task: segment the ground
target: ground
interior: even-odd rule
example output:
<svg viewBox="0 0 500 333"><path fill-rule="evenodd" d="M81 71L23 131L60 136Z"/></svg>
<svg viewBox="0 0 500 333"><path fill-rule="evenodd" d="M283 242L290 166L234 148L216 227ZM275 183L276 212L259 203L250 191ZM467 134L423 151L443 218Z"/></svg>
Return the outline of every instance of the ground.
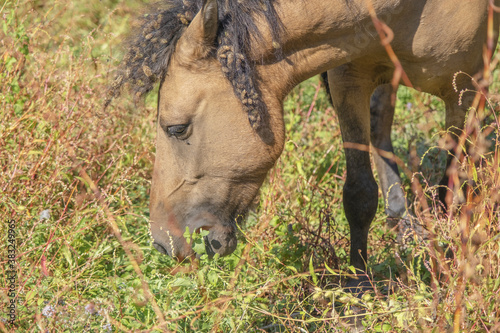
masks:
<svg viewBox="0 0 500 333"><path fill-rule="evenodd" d="M4 221L1 225L2 269L1 331L67 331L278 332L331 332L348 330L356 309L365 311L361 324L370 332L446 331L491 332L500 330L500 197L498 99L498 73L494 71L486 110L470 111L470 116L478 115L477 130L467 138L473 149L458 169L476 185L476 195L470 194L465 204L443 215L435 199L437 183L442 174L445 156L440 139L444 131L443 104L438 100L403 87L399 90L393 136L397 155L411 173L402 174L410 208L431 233L430 242L415 238L398 247L395 231L386 226L381 193L378 211L370 232L369 265L375 291L357 299L339 288L351 271L348 262L349 230L343 213L341 197L345 168L338 123L317 76L297 86L285 101L287 142L283 153L262 189L254 209L241 229L238 248L233 255L215 260L202 259L192 265L180 265L152 248L148 231L148 199L154 155L155 97L152 93L143 104L125 95L102 112L106 88L112 77L111 71L123 54L120 44L142 4L133 0L43 1L6 1L0 8L2 27L0 70L0 129L1 191L0 209ZM417 180L424 190L424 200L415 199L411 184ZM14 326L9 323L9 304L15 304ZM420 210L424 203L432 208L427 212Z"/></svg>

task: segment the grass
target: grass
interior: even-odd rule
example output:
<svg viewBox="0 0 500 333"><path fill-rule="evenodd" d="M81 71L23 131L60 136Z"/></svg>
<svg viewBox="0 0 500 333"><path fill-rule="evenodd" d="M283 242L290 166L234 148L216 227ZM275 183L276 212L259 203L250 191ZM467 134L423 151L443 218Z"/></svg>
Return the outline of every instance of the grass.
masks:
<svg viewBox="0 0 500 333"><path fill-rule="evenodd" d="M445 156L438 140L444 128L443 106L438 100L403 88L399 90L394 131L396 153L409 168L420 173L402 177L420 224L430 226L431 242L411 239L406 247L397 247L395 233L386 227L382 200L370 234L370 265L374 277L375 291L359 300L345 293L338 287L350 271L347 254L349 229L342 209L341 191L344 180L345 165L337 119L315 77L296 87L285 102L287 141L284 152L261 191L259 204L242 228L238 248L230 257L195 262L196 269L182 266L151 248L148 230L148 199L154 155L155 97L151 95L143 105L136 105L125 96L101 113L109 72L121 55L119 44L129 28L130 22L142 4L132 0L45 1L6 1L0 7L2 27L0 70L0 161L1 210L3 221L15 220L17 316L14 327L7 323L9 298L7 275L8 225L1 223L1 330L6 332L59 331L284 332L331 332L348 330L354 305L367 311L362 323L369 332L449 331L486 332L500 331L500 190L498 102L499 98L498 71L494 71L484 119L470 123L480 127L467 138L473 150L458 168L477 184L477 196L468 195L465 205L453 208L453 214L419 210L422 204L411 192L411 183L415 176L423 187L427 204L435 206L435 194Z"/></svg>

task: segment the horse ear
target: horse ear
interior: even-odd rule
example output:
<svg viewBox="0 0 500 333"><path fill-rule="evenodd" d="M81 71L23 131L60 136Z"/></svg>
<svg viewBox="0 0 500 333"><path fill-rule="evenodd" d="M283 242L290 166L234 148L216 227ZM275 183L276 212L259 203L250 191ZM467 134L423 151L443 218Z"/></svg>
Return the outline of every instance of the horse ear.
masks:
<svg viewBox="0 0 500 333"><path fill-rule="evenodd" d="M219 22L218 19L218 9L217 0L204 0L202 8L198 14L194 18L184 33L179 42L179 47L185 55L189 57L193 60L197 60L206 57L213 48L216 39Z"/></svg>
<svg viewBox="0 0 500 333"><path fill-rule="evenodd" d="M214 42L217 36L217 32L219 23L218 18L218 7L217 0L204 0L202 9L200 13L203 17L203 38L206 43L211 46Z"/></svg>

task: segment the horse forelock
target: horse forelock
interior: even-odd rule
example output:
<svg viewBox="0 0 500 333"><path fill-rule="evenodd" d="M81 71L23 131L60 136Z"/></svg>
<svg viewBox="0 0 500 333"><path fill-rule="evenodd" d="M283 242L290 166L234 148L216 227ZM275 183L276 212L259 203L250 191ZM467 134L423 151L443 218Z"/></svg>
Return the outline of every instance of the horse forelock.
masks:
<svg viewBox="0 0 500 333"><path fill-rule="evenodd" d="M185 29L202 7L202 0L165 0L152 5L149 9L147 14L142 15L139 21L138 27L125 44L128 51L119 66L117 72L116 77L109 90L105 105L109 104L111 100L119 95L122 88L126 84L135 97L143 96L152 90L157 82L162 81L167 70L170 59L175 50L175 46ZM221 64L223 72L233 86L235 95L240 99L249 116L249 120L253 127L258 127L265 116L266 111L255 83L254 70L254 63L248 59L251 41L259 42L263 37L258 27L254 21L254 13L265 17L272 35L273 41L280 45L280 39L283 29L273 6L274 0L218 0L219 11L219 28L215 55ZM278 49L276 57L281 56Z"/></svg>

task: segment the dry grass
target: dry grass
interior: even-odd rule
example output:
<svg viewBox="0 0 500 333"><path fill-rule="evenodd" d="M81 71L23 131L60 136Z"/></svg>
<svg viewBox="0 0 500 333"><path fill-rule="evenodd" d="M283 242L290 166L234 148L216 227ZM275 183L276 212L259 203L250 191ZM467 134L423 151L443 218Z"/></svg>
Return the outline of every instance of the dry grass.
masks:
<svg viewBox="0 0 500 333"><path fill-rule="evenodd" d="M454 205L447 215L438 210L435 196L443 162L439 136L443 134L443 111L439 100L400 88L394 129L397 155L417 174L404 178L409 198L419 223L429 227L430 241L410 239L406 247L397 247L395 234L385 226L382 198L370 237L370 263L376 291L358 301L338 288L348 272L348 227L340 204L345 167L337 120L315 77L297 87L285 102L288 140L283 154L262 190L259 207L248 218L235 254L215 261L200 260L197 270L189 270L151 248L148 233L148 196L154 149L155 103L153 95L139 107L125 97L101 113L109 71L121 52L118 45L140 5L132 1L95 0L66 2L17 0L5 2L0 8L2 20L0 71L0 129L1 191L0 209L4 220L15 220L17 240L16 327L0 320L1 331L71 331L278 332L330 332L348 330L353 305L366 310L363 322L368 331L414 332L419 331L500 332L500 162L498 73L494 70L488 94L482 84L484 97L470 113L464 138L473 149L462 157L454 172L474 181L474 191L467 190L464 203ZM1 318L8 319L7 255L2 255ZM418 180L425 196L412 195L411 181ZM2 249L7 249L7 224L1 223Z"/></svg>

